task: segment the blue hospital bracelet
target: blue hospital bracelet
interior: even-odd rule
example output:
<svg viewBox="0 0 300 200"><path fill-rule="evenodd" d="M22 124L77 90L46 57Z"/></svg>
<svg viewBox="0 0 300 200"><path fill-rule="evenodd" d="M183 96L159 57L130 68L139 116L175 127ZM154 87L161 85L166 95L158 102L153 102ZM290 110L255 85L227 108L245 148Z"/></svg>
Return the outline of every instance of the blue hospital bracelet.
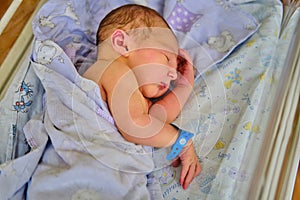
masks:
<svg viewBox="0 0 300 200"><path fill-rule="evenodd" d="M167 156L167 160L172 160L177 157L182 150L183 148L194 135L194 134L187 131L185 131L181 129L179 129L179 136L176 141L173 145L171 151Z"/></svg>

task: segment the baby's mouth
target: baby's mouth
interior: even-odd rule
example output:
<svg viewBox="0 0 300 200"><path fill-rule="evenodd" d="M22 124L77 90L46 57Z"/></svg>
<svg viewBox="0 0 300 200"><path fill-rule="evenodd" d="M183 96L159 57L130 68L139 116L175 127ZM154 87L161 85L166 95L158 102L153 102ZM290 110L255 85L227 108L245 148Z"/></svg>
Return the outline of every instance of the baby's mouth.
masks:
<svg viewBox="0 0 300 200"><path fill-rule="evenodd" d="M159 87L160 91L161 90L168 88L168 84L164 83L165 82L160 82Z"/></svg>

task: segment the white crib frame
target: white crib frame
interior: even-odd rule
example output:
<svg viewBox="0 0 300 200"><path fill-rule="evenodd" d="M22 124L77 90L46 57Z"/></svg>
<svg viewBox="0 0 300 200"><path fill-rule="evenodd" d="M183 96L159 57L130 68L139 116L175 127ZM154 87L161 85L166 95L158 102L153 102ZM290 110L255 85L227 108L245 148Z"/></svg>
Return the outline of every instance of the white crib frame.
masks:
<svg viewBox="0 0 300 200"><path fill-rule="evenodd" d="M297 26L292 38L286 60L284 65L285 69L284 69L280 79L284 86L280 88L275 97L272 114L267 129L273 134L268 134L264 141L264 147L261 151L259 161L260 163L257 169L250 188L248 199L292 199L293 191L299 162L300 154L300 98L300 26ZM298 24L300 23L300 18L298 18Z"/></svg>

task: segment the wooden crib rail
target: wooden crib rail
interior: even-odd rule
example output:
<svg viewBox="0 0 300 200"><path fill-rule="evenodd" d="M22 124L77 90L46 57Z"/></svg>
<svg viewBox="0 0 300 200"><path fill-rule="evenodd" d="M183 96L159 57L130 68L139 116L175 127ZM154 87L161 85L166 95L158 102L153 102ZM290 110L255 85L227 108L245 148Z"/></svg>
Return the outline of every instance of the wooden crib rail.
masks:
<svg viewBox="0 0 300 200"><path fill-rule="evenodd" d="M14 12L14 15L5 13L1 19L0 26L3 29L0 35L0 97L1 100L11 82L13 78L24 58L24 54L29 47L33 36L31 23L33 18L36 14L39 9L47 0L23 0L21 1L15 1L20 3L18 4L11 4L12 7L8 8L6 12ZM8 20L6 24L6 20Z"/></svg>

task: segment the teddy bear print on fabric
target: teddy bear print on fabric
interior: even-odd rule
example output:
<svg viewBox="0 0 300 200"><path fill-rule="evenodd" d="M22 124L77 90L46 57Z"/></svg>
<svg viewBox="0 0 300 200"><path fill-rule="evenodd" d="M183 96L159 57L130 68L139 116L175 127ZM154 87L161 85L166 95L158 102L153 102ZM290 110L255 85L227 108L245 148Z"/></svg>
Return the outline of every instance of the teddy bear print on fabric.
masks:
<svg viewBox="0 0 300 200"><path fill-rule="evenodd" d="M51 15L47 17L41 15L39 18L39 23L41 27L45 27L47 26L52 29L56 26L55 25L52 21L53 18L61 16L66 16L74 20L76 24L80 24L78 16L75 14L74 9L71 5L70 3L67 3L66 7L63 14L59 15L51 16L53 15Z"/></svg>
<svg viewBox="0 0 300 200"><path fill-rule="evenodd" d="M219 52L222 53L228 52L234 45L235 47L236 42L233 40L233 36L229 31L225 30L218 36L212 36L208 38L208 44L210 48L214 49Z"/></svg>
<svg viewBox="0 0 300 200"><path fill-rule="evenodd" d="M196 21L201 18L202 14L195 14L190 11L186 8L179 2L177 2L170 15L167 19L167 21L171 26L174 29L178 31L185 32L189 32Z"/></svg>
<svg viewBox="0 0 300 200"><path fill-rule="evenodd" d="M55 57L59 57L60 62L63 62L63 60L60 55L63 53L62 49L55 47L50 40L46 40L44 41L37 41L38 48L35 49L37 49L36 56L37 54L37 59L36 59L38 63L43 64L49 64L53 61Z"/></svg>

